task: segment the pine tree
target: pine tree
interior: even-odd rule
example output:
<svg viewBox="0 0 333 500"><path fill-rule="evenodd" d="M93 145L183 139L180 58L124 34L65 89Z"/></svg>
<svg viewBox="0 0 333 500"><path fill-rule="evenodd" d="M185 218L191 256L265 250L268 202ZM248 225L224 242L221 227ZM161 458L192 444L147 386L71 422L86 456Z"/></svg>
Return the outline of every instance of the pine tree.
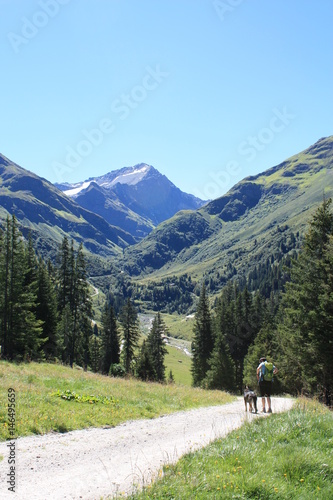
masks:
<svg viewBox="0 0 333 500"><path fill-rule="evenodd" d="M131 365L134 358L135 350L138 346L139 335L138 320L136 309L128 297L126 304L123 307L121 312L120 321L122 326L123 334L122 338L123 342L122 349L122 357L126 373L129 374L131 371Z"/></svg>
<svg viewBox="0 0 333 500"><path fill-rule="evenodd" d="M217 336L209 363L209 368L203 385L209 389L216 389L230 391L235 390L235 365L231 357L228 345L224 335L220 331Z"/></svg>
<svg viewBox="0 0 333 500"><path fill-rule="evenodd" d="M205 286L203 284L201 291L197 311L195 315L194 332L194 336L192 344L192 381L194 386L199 386L203 381L209 368L209 361L214 345L214 339L209 304Z"/></svg>
<svg viewBox="0 0 333 500"><path fill-rule="evenodd" d="M101 356L100 354L101 350L101 340L99 336L94 333L93 334L89 340L90 359L91 367L92 371L96 373L97 372L98 372L100 368Z"/></svg>
<svg viewBox="0 0 333 500"><path fill-rule="evenodd" d="M165 371L164 358L167 353L167 350L163 338L166 334L166 327L164 322L161 317L160 313L157 313L153 321L152 327L148 335L147 340L147 348L153 363L154 371L156 375L154 380L161 382L165 380Z"/></svg>
<svg viewBox="0 0 333 500"><path fill-rule="evenodd" d="M61 340L61 352L64 363L69 364L73 363L73 359L71 357L73 342L72 338L73 334L73 318L69 303L67 304L60 314L60 320L57 327L57 334Z"/></svg>
<svg viewBox="0 0 333 500"><path fill-rule="evenodd" d="M120 344L117 323L115 313L113 307L106 303L104 309L102 316L102 326L100 350L101 360L101 370L103 374L108 374L110 370L110 366L114 364L119 364L120 360Z"/></svg>
<svg viewBox="0 0 333 500"><path fill-rule="evenodd" d="M0 258L0 271L1 289L0 293L1 325L1 342L3 346L3 355L9 359L22 359L26 357L30 359L39 359L42 355L41 347L44 341L42 334L42 322L36 319L36 308L37 304L35 272L34 268L35 260L30 248L26 247L20 234L15 216L7 217L5 232L2 238L2 246Z"/></svg>
<svg viewBox="0 0 333 500"><path fill-rule="evenodd" d="M76 340L77 350L76 357L73 351L76 362L82 364L86 370L90 361L89 352L89 339L92 333L92 324L91 320L93 315L92 306L87 278L86 265L83 250L82 242L79 247L74 265L74 271L72 279L73 288L72 297L72 305L74 323L73 325L74 333Z"/></svg>
<svg viewBox="0 0 333 500"><path fill-rule="evenodd" d="M62 312L65 308L67 304L71 302L70 298L72 293L71 288L71 282L72 278L71 275L73 270L70 267L70 260L72 263L72 256L68 253L70 252L69 247L68 238L65 236L63 239L58 256L59 267L58 270L58 306L59 312Z"/></svg>
<svg viewBox="0 0 333 500"><path fill-rule="evenodd" d="M1 325L1 334L2 352L4 357L11 357L12 353L12 349L9 328L9 318L10 310L9 312L10 296L10 261L11 257L10 220L9 215L6 220L6 225L4 233L2 236L1 241L2 248L1 249L0 272L0 280L1 284L0 291Z"/></svg>
<svg viewBox="0 0 333 500"><path fill-rule="evenodd" d="M43 322L43 338L47 339L43 347L43 349L46 359L53 359L59 356L60 352L60 340L57 331L58 322L57 303L56 292L47 267L40 257L38 264L37 277L38 283L36 317Z"/></svg>
<svg viewBox="0 0 333 500"><path fill-rule="evenodd" d="M63 344L63 359L73 367L74 361L86 369L89 363L89 339L92 333L91 321L92 317L92 307L89 292L89 286L87 280L86 268L82 244L80 244L76 257L75 256L73 239L70 248L66 236L61 245L59 257L60 264L58 274L58 307L61 318L61 324L58 329L58 333L61 332ZM71 330L66 332L63 328L64 324L71 325Z"/></svg>
<svg viewBox="0 0 333 500"><path fill-rule="evenodd" d="M157 375L154 367L154 363L149 349L146 340L144 340L141 346L139 355L138 356L136 364L136 376L144 381L152 381L157 379Z"/></svg>

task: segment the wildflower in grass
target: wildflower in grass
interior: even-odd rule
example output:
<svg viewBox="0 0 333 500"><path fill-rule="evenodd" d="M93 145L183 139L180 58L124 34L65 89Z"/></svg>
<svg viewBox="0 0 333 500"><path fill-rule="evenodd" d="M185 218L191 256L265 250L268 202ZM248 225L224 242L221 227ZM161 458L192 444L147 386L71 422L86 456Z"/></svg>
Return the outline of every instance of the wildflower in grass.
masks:
<svg viewBox="0 0 333 500"><path fill-rule="evenodd" d="M265 479L264 480L263 478L262 483L265 483Z"/></svg>
<svg viewBox="0 0 333 500"><path fill-rule="evenodd" d="M300 482L304 482L304 478L302 478L301 477Z"/></svg>
<svg viewBox="0 0 333 500"><path fill-rule="evenodd" d="M278 492L278 488L274 487L274 491L277 493Z"/></svg>

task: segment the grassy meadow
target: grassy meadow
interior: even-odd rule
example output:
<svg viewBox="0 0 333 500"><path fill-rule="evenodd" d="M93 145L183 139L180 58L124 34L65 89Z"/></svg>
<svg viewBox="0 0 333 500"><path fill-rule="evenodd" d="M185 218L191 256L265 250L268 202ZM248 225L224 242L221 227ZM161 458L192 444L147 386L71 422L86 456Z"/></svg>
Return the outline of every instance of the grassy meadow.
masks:
<svg viewBox="0 0 333 500"><path fill-rule="evenodd" d="M178 411L204 406L223 404L234 400L234 397L219 391L207 391L178 384L168 384L146 383L133 379L123 379L113 378L55 364L39 363L15 364L0 360L0 399L3 403L0 407L0 440L9 439L7 407L8 389L14 387L16 399L16 437L34 434L42 434L53 431L62 432L91 427L113 426L128 420L144 418L152 418ZM175 377L184 378L180 371L184 368L179 366L179 372L173 367Z"/></svg>
<svg viewBox="0 0 333 500"><path fill-rule="evenodd" d="M165 372L167 380L169 375L171 369L174 378L174 382L177 384L185 385L189 387L192 383L191 368L191 358L187 355L179 348L167 345L167 354L165 357L165 362L166 370Z"/></svg>
<svg viewBox="0 0 333 500"><path fill-rule="evenodd" d="M246 424L223 439L217 441L202 450L187 455L174 465L167 465L159 472L159 479L140 493L129 498L132 500L141 500L153 498L175 500L191 499L195 500L218 499L272 499L309 500L318 499L327 500L332 498L333 474L333 414L326 408L316 402L300 399L289 413L274 414L267 418L256 419L251 423Z"/></svg>

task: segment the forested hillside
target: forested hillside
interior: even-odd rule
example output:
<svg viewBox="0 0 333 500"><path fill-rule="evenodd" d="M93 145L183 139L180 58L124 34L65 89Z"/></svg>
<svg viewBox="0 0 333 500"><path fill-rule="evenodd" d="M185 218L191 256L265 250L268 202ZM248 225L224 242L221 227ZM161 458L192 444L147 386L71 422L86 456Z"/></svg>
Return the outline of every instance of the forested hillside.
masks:
<svg viewBox="0 0 333 500"><path fill-rule="evenodd" d="M312 217L300 251L290 263L290 267L286 269L285 286L266 298L258 292L251 294L246 285L241 292L236 282L229 282L222 292L214 308L210 308L206 291L203 285L195 318L193 346L193 381L195 385L217 389L242 390L243 385L247 384L254 389L257 383L255 368L260 357L264 356L274 361L280 371L274 386L277 393L282 391L298 394L316 395L329 406L332 402L333 371L331 365L333 354L333 311L332 307L333 287L333 224L332 199L325 199Z"/></svg>

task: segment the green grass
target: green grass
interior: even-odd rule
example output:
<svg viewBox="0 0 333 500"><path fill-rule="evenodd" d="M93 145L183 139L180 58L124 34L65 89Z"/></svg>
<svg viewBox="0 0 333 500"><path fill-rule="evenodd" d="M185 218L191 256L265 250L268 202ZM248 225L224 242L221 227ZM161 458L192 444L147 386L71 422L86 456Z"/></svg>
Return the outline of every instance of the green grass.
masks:
<svg viewBox="0 0 333 500"><path fill-rule="evenodd" d="M158 480L139 494L131 496L131 500L141 500L151 498L175 500L191 499L195 500L224 498L251 499L291 499L309 500L318 499L329 500L332 496L333 468L333 414L321 405L304 400L299 400L292 411L287 413L273 415L268 418L258 419L198 452L188 454L175 465L166 466L160 471Z"/></svg>
<svg viewBox="0 0 333 500"><path fill-rule="evenodd" d="M172 314L167 314L163 313L161 315L168 329L170 336L177 338L186 340L191 341L193 337L194 315L187 316L185 315L180 315L176 313Z"/></svg>
<svg viewBox="0 0 333 500"><path fill-rule="evenodd" d="M191 358L187 355L181 350L175 347L167 346L168 353L165 357L165 363L166 369L165 373L167 379L171 369L173 374L175 383L185 385L190 387L192 383L191 368Z"/></svg>
<svg viewBox="0 0 333 500"><path fill-rule="evenodd" d="M130 379L118 379L53 364L41 363L18 364L0 361L0 399L3 403L0 407L0 440L9 439L7 407L8 388L14 388L16 396L16 436L47 433L52 431L61 432L92 427L114 426L128 420L144 418L152 418L177 411L204 406L222 404L233 401L234 397L219 391L207 391L177 384L165 385L154 383L146 383ZM74 399L66 400L53 393L69 391L75 393L88 402L79 402ZM103 404L105 397L112 400L113 404ZM87 396L91 396L91 404Z"/></svg>

